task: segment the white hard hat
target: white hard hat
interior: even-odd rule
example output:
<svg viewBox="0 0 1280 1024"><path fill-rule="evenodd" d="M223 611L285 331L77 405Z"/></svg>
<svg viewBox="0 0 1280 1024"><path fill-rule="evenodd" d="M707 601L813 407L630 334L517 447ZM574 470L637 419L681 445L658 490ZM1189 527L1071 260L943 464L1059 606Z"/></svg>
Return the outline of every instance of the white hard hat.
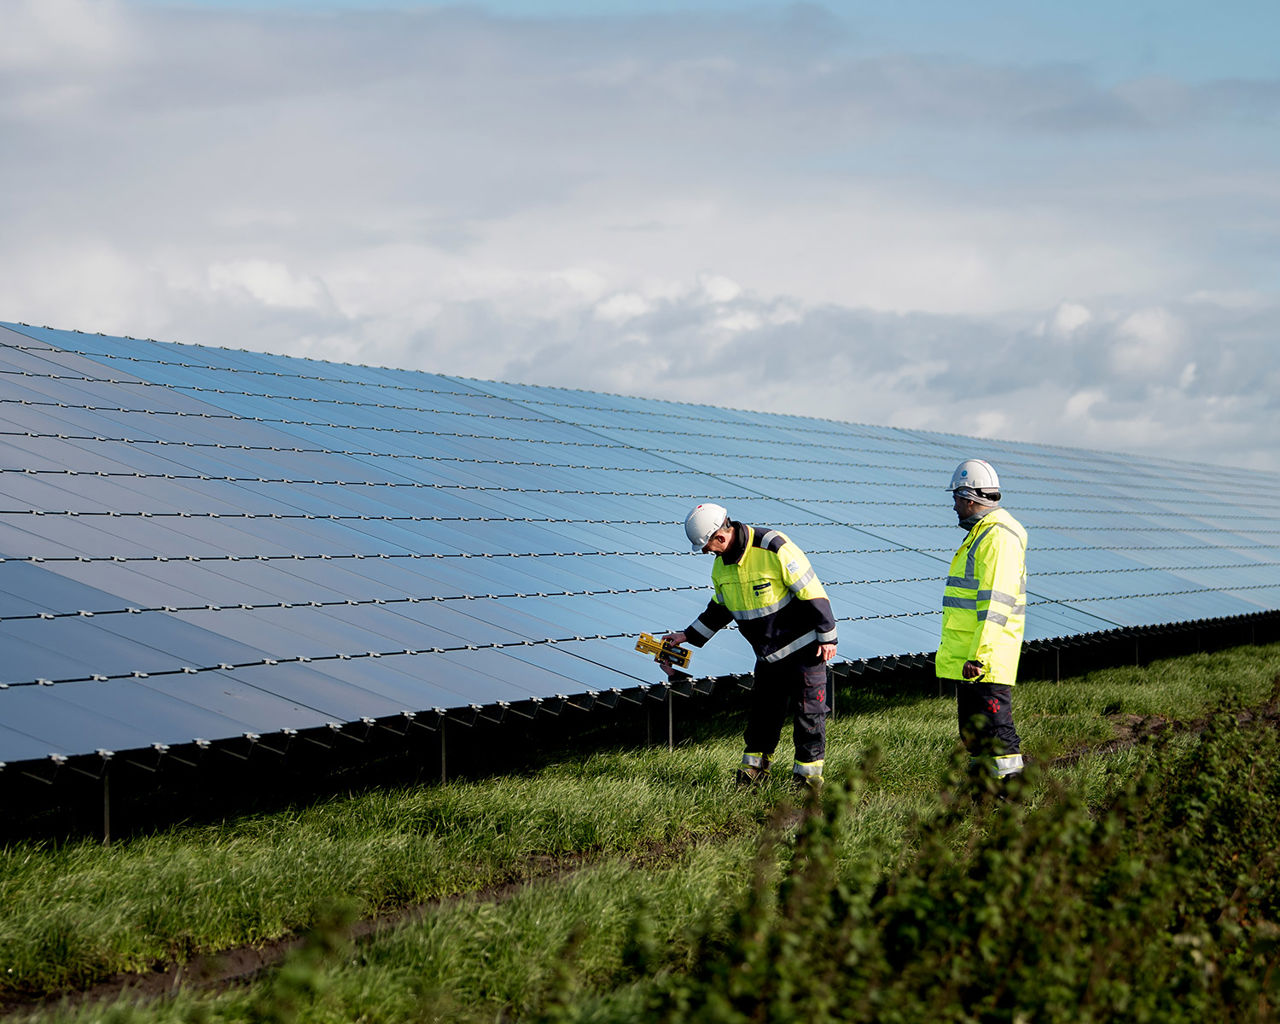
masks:
<svg viewBox="0 0 1280 1024"><path fill-rule="evenodd" d="M979 492L993 491L998 498L1000 489L999 479L993 466L985 460L968 459L961 462L956 468L947 489L953 492L960 488L964 488Z"/></svg>
<svg viewBox="0 0 1280 1024"><path fill-rule="evenodd" d="M694 551L701 551L713 535L728 522L728 512L723 506L713 503L704 503L696 506L687 516L684 525L686 534Z"/></svg>

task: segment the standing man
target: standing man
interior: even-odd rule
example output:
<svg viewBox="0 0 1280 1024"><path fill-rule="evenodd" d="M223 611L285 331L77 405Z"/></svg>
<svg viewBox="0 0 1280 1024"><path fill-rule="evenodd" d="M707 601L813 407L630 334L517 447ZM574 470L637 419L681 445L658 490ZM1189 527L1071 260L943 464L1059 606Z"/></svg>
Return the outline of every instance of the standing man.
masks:
<svg viewBox="0 0 1280 1024"><path fill-rule="evenodd" d="M757 782L766 775L787 714L794 714L793 736L795 751L793 781L814 789L821 785L824 760L828 676L827 663L836 655L837 627L826 592L803 551L779 531L753 527L731 520L725 507L708 502L695 507L685 519L685 531L693 550L716 556L712 571L714 596L696 620L682 632L668 634L664 640L700 647L733 620L756 654L751 705L744 737L745 749L736 781L742 786Z"/></svg>
<svg viewBox="0 0 1280 1024"><path fill-rule="evenodd" d="M1015 682L1025 624L1027 531L1000 504L1000 485L995 469L987 461L970 459L958 464L948 489L953 493L953 506L966 537L952 560L943 597L941 638L935 661L937 678L955 682L960 736L974 762L989 763L1000 778L1022 771L1023 761L1011 711L1011 689Z"/></svg>

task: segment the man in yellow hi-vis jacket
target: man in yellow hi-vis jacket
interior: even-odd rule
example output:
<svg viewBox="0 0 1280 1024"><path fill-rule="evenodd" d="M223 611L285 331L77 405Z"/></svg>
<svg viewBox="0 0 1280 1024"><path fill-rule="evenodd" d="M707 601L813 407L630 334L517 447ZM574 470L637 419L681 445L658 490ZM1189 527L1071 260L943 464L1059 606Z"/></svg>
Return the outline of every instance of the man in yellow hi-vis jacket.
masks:
<svg viewBox="0 0 1280 1024"><path fill-rule="evenodd" d="M794 713L793 733L795 756L792 773L795 783L813 788L821 784L825 752L828 677L827 664L836 654L837 636L836 624L827 594L803 551L780 531L754 527L731 520L725 507L703 502L686 517L685 530L694 550L717 555L712 571L714 595L704 611L686 630L666 635L667 641L701 647L722 628L734 621L757 655L751 705L744 737L746 746L737 778L740 784L754 783L766 775L787 714Z"/></svg>
<svg viewBox="0 0 1280 1024"><path fill-rule="evenodd" d="M994 468L987 461L970 459L957 466L949 486L959 524L967 533L952 561L944 592L941 638L935 661L937 677L955 682L960 736L974 761L992 762L995 773L1002 777L1022 771L1021 743L1012 718L1011 689L1015 684L1025 624L1027 531L1000 504L1000 484Z"/></svg>

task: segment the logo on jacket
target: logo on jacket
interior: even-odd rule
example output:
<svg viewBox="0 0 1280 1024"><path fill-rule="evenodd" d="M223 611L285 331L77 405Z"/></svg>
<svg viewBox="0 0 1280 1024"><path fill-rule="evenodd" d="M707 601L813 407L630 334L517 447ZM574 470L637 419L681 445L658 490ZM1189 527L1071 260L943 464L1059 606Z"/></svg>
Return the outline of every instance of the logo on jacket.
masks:
<svg viewBox="0 0 1280 1024"><path fill-rule="evenodd" d="M771 583L767 581L766 582L755 584L752 589L757 594L761 594L771 589Z"/></svg>

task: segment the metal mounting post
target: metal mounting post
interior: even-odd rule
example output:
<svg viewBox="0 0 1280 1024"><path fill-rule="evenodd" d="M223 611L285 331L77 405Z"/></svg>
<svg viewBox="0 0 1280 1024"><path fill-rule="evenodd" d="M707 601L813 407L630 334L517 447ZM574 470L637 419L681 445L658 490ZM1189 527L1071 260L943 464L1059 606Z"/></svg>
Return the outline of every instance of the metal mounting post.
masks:
<svg viewBox="0 0 1280 1024"><path fill-rule="evenodd" d="M667 705L668 747L669 752L674 751L674 695L673 688L669 686L667 688L666 701Z"/></svg>
<svg viewBox="0 0 1280 1024"><path fill-rule="evenodd" d="M109 847L111 843L110 783L110 761L103 765L102 780L103 810L102 829L102 841L104 846Z"/></svg>

